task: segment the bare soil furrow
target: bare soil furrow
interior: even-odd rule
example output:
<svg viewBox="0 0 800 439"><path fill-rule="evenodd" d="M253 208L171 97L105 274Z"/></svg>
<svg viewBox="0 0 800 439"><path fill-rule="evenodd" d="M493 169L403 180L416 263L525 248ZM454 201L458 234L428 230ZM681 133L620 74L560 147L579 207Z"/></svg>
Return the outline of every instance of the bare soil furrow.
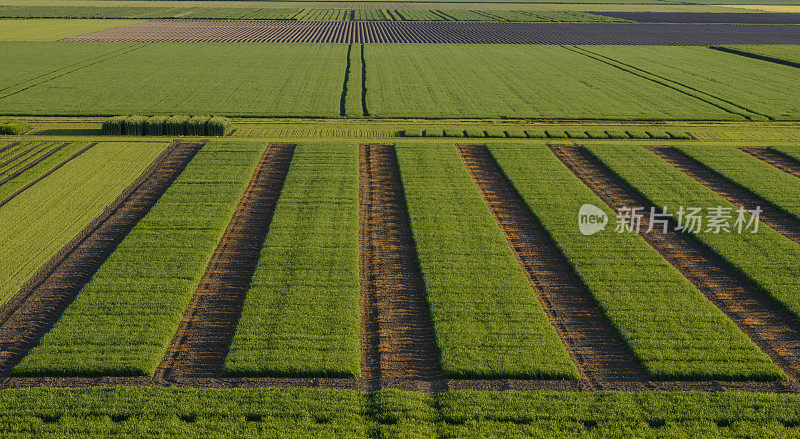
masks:
<svg viewBox="0 0 800 439"><path fill-rule="evenodd" d="M435 338L430 310L411 228L395 150L392 145L362 145L360 151L361 181L361 220L362 300L363 317L362 334L362 370L368 389L390 387L423 391L442 376L439 353Z"/></svg>
<svg viewBox="0 0 800 439"><path fill-rule="evenodd" d="M741 148L741 150L777 168L798 178L800 178L800 162L792 159L770 149L766 148Z"/></svg>
<svg viewBox="0 0 800 439"><path fill-rule="evenodd" d="M127 234L150 209L204 144L200 143L179 142L171 145L107 208L33 275L14 297L0 307L0 376L9 376L13 368L38 342L41 337L50 330L86 283Z"/></svg>
<svg viewBox="0 0 800 439"><path fill-rule="evenodd" d="M800 374L800 323L784 308L767 296L747 278L690 235L674 231L675 224L671 224L668 233L643 233L649 228L649 218L645 215L642 220L640 236L675 267L746 334L795 382ZM625 206L643 207L647 212L653 205L608 169L584 148L562 145L554 145L550 148L564 164L597 195L615 211Z"/></svg>
<svg viewBox="0 0 800 439"><path fill-rule="evenodd" d="M759 217L762 222L796 243L800 243L800 222L771 204L745 189L726 179L692 158L675 149L667 147L648 147L654 153L701 184L716 192L730 202L738 206L742 206L746 209L752 210L759 206L762 210Z"/></svg>
<svg viewBox="0 0 800 439"><path fill-rule="evenodd" d="M270 144L264 153L247 188L244 193L230 222L210 261L166 355L155 374L157 379L176 380L203 378L217 378L222 376L222 367L239 320L244 302L281 192L289 169L296 144Z"/></svg>

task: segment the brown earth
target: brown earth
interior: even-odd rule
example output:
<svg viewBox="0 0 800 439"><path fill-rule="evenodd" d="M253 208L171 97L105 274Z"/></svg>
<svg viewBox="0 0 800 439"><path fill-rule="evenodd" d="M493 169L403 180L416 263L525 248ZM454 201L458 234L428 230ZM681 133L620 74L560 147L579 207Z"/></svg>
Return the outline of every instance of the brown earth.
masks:
<svg viewBox="0 0 800 439"><path fill-rule="evenodd" d="M85 284L138 221L145 215L200 148L203 144L182 142L170 145L118 198L34 274L30 280L24 284L16 295L0 307L0 376L9 376L13 368L38 342L41 337L51 329Z"/></svg>
<svg viewBox="0 0 800 439"><path fill-rule="evenodd" d="M210 261L171 344L155 375L158 380L173 380L221 377L223 362L229 351L247 293L291 162L296 144L272 144L265 151Z"/></svg>
<svg viewBox="0 0 800 439"><path fill-rule="evenodd" d="M433 324L409 218L395 150L392 145L362 145L360 149L360 170L361 226L360 234L362 295L362 374L369 390L387 387L429 391L442 376L438 347L435 340Z"/></svg>
<svg viewBox="0 0 800 439"><path fill-rule="evenodd" d="M800 178L800 162L767 148L741 148L742 150L763 161L777 168L798 178Z"/></svg>
<svg viewBox="0 0 800 439"><path fill-rule="evenodd" d="M746 334L795 382L800 376L800 324L787 310L767 296L747 278L690 235L674 231L674 223L669 228L668 233L643 233L649 226L649 218L645 216L642 222L642 232L640 236L676 268L722 311ZM608 169L584 148L560 145L550 147L556 156L582 181L612 209L617 210L624 206L642 206L647 212L653 205Z"/></svg>

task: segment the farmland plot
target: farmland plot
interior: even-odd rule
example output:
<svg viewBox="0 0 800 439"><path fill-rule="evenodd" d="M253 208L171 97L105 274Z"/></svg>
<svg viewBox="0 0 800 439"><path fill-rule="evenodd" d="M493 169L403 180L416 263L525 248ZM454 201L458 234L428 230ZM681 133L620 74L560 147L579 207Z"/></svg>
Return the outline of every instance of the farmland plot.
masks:
<svg viewBox="0 0 800 439"><path fill-rule="evenodd" d="M223 366L223 374L238 376L358 376L360 372L360 321L358 150L335 143L306 143L297 147L249 290L229 354Z"/></svg>
<svg viewBox="0 0 800 439"><path fill-rule="evenodd" d="M684 277L638 235L606 232L585 236L579 231L575 218L582 204L589 203L602 208L611 219L613 213L545 147L499 144L490 149L516 188L574 268L614 326L651 376L657 379L775 379L783 375L760 350L718 309L712 304Z"/></svg>
<svg viewBox="0 0 800 439"><path fill-rule="evenodd" d="M756 114L760 114L776 120L795 120L800 118L800 91L795 85L800 82L800 69L698 47L641 46L637 47L623 46L586 46L588 50L678 83L703 93L729 102Z"/></svg>
<svg viewBox="0 0 800 439"><path fill-rule="evenodd" d="M540 304L522 269L455 149L403 144L398 146L397 151L411 221L434 322L437 342L441 351L441 364L444 376L459 377L577 378L577 371Z"/></svg>
<svg viewBox="0 0 800 439"><path fill-rule="evenodd" d="M0 20L0 41L40 41L47 42L112 28L137 23L137 20L91 20L49 19L35 20Z"/></svg>
<svg viewBox="0 0 800 439"><path fill-rule="evenodd" d="M162 359L212 254L230 219L264 149L264 145L259 143L210 142L194 158L179 177L144 218L130 232L87 284L54 327L15 369L15 373L21 375L151 375Z"/></svg>
<svg viewBox="0 0 800 439"><path fill-rule="evenodd" d="M366 68L367 106L372 115L387 117L478 117L652 119L730 119L741 118L713 106L652 82L556 46L478 45L427 45L369 44L365 46Z"/></svg>
<svg viewBox="0 0 800 439"><path fill-rule="evenodd" d="M166 146L162 143L130 143L102 142L33 186L0 208L0 268L0 302L6 302L34 272L111 203L156 157Z"/></svg>
<svg viewBox="0 0 800 439"><path fill-rule="evenodd" d="M0 207L29 187L86 151L87 149L92 148L94 144L86 142L47 142L31 141L29 142L22 142L11 152L0 153L0 162L7 165L0 167Z"/></svg>
<svg viewBox="0 0 800 439"><path fill-rule="evenodd" d="M800 316L800 286L796 281L800 276L800 246L765 225L760 223L757 233L715 233L704 224L699 232L690 231L698 240L742 273L767 294L780 303L796 317ZM588 146L593 154L614 172L655 205L667 207L674 217L680 206L706 209L719 206L732 208L735 213L736 207L718 194L694 180L646 149L615 145Z"/></svg>
<svg viewBox="0 0 800 439"><path fill-rule="evenodd" d="M339 104L347 58L347 45L256 44L216 44L186 45L165 43L148 45L110 60L86 66L63 75L34 82L30 88L12 87L20 76L33 76L20 68L27 67L37 73L42 70L41 59L51 56L57 59L65 58L60 50L71 50L74 43L0 43L0 54L19 49L24 53L24 61L17 61L18 54L0 56L0 61L9 56L15 58L2 64L13 64L12 74L0 73L0 96L0 113L29 114L113 115L118 114L208 114L280 116L335 116L339 114ZM91 43L88 48L111 48L120 46ZM143 86L140 78L148 78L147 86ZM197 87L207 90L201 93Z"/></svg>
<svg viewBox="0 0 800 439"><path fill-rule="evenodd" d="M726 49L741 53L746 56L751 56L758 57L775 62L783 62L796 65L800 65L800 46L796 45L730 45L726 46L721 46L721 49Z"/></svg>

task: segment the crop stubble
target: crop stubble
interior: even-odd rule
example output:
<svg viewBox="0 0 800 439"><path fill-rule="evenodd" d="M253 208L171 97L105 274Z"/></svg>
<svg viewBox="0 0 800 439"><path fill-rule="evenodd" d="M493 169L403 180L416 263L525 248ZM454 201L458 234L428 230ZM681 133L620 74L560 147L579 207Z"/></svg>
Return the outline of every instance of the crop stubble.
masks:
<svg viewBox="0 0 800 439"><path fill-rule="evenodd" d="M44 265L22 286L17 294L0 308L0 376L8 376L13 368L38 342L41 337L50 330L84 285L127 234L148 211L201 147L201 143L178 142L170 146L100 215L89 224Z"/></svg>
<svg viewBox="0 0 800 439"><path fill-rule="evenodd" d="M293 156L295 144L282 144L272 143L266 149L246 190L243 195L229 224L210 261L171 344L155 375L157 379L170 380L174 379L206 377L220 377L223 363L229 349L264 241Z"/></svg>
<svg viewBox="0 0 800 439"><path fill-rule="evenodd" d="M795 382L800 376L800 325L786 309L777 304L740 273L719 258L689 235L674 231L673 223L667 233L639 233L645 240L690 281L713 303L731 319L766 354ZM577 177L614 210L627 206L643 206L647 212L652 205L632 188L606 168L584 148L564 145L550 145L553 152ZM641 222L642 231L648 230L649 220L645 215Z"/></svg>
<svg viewBox="0 0 800 439"><path fill-rule="evenodd" d="M442 378L439 351L436 343L431 315L409 218L395 150L393 145L362 145L360 149L361 249L362 315L362 373L369 389L396 387L412 390L430 391Z"/></svg>

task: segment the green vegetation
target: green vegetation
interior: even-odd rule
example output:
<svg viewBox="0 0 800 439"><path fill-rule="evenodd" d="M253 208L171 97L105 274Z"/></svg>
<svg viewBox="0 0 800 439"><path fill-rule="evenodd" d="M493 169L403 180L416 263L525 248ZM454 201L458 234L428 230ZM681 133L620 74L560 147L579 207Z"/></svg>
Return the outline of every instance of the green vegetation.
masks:
<svg viewBox="0 0 800 439"><path fill-rule="evenodd" d="M232 126L230 118L218 116L173 116L168 118L163 116L152 116L148 117L136 116L115 116L104 121L102 128L103 134L110 135L133 135L138 136L171 135L206 136L224 136L230 133Z"/></svg>
<svg viewBox="0 0 800 439"><path fill-rule="evenodd" d="M639 74L680 89L732 112L754 119L796 120L800 118L800 91L795 85L800 82L800 70L796 68L762 61L701 47L649 46L589 46L585 51L600 55L613 64L620 63L632 67L635 74Z"/></svg>
<svg viewBox="0 0 800 439"><path fill-rule="evenodd" d="M782 146L779 147L777 146L769 148L783 155L793 159L800 162L800 146L794 145L796 146Z"/></svg>
<svg viewBox="0 0 800 439"><path fill-rule="evenodd" d="M194 44L168 43L125 45L110 43L0 43L0 65L5 66L0 73L0 114L114 115L123 114L217 114L229 116L338 116L346 63L347 44L281 44L215 43ZM93 57L92 61L57 71L52 63L71 65L75 59L90 59L95 52L108 53L115 49L119 51L102 58ZM58 60L44 64L41 59ZM147 78L147 84L143 87L142 78Z"/></svg>
<svg viewBox="0 0 800 439"><path fill-rule="evenodd" d="M0 135L17 135L22 134L30 130L31 126L28 123L20 121L0 121Z"/></svg>
<svg viewBox="0 0 800 439"><path fill-rule="evenodd" d="M4 416L0 431L3 436L40 437L148 437L154 434L165 437L200 437L219 436L220 432L232 437L314 438L321 437L369 438L376 437L457 437L461 438L510 437L617 437L621 433L633 437L794 437L800 434L800 398L795 394L668 392L560 392L540 391L518 392L448 392L434 396L390 390L367 394L348 390L291 389L121 388L62 388L7 389L0 394L0 403Z"/></svg>
<svg viewBox="0 0 800 439"><path fill-rule="evenodd" d="M782 373L758 347L657 252L637 234L614 232L614 213L557 159L549 149L543 146L501 144L492 146L491 151L515 187L573 267L606 315L652 378L659 379L735 379L764 380L785 378ZM600 207L607 213L609 221L605 231L587 237L580 232L575 220L580 207L588 203Z"/></svg>
<svg viewBox="0 0 800 439"><path fill-rule="evenodd" d="M397 151L410 216L434 321L444 375L455 377L578 378L578 373L554 329L551 325L521 267L454 147L433 147L423 144L415 145L401 144Z"/></svg>
<svg viewBox="0 0 800 439"><path fill-rule="evenodd" d="M700 233L690 232L702 243L749 278L767 294L783 305L796 316L800 317L800 285L797 280L800 276L800 246L762 223L755 234L748 230L738 235L737 231L716 233L704 222ZM664 206L675 217L680 207L689 208L702 208L706 213L708 208L725 207L732 209L731 226L737 217L736 207L715 192L696 181L646 149L616 145L597 145L586 147L616 174L656 206ZM745 220L749 222L750 216L745 214Z"/></svg>
<svg viewBox="0 0 800 439"><path fill-rule="evenodd" d="M659 84L558 46L515 45L367 44L365 48L367 76L367 105L372 115L382 117L568 118L619 119L742 119L739 116ZM788 84L778 80L784 88ZM712 54L719 53L704 49Z"/></svg>
<svg viewBox="0 0 800 439"><path fill-rule="evenodd" d="M11 19L0 19L0 41L30 41L49 42L126 25L138 23L138 20L80 20L58 19L33 19L29 20ZM0 17L4 9L0 6Z"/></svg>
<svg viewBox="0 0 800 439"><path fill-rule="evenodd" d="M143 172L164 148L165 144L149 143L126 143L102 142L61 168L0 208L0 267L0 303L4 303L46 262L117 198L120 193ZM34 179L24 174L18 178ZM41 171L35 168L30 173ZM0 189L6 191L4 184Z"/></svg>
<svg viewBox="0 0 800 439"><path fill-rule="evenodd" d="M20 190L53 169L59 164L81 149L87 146L87 142L47 142L30 141L18 143L18 145L0 153L0 162L6 166L0 166L0 203L4 202Z"/></svg>
<svg viewBox="0 0 800 439"><path fill-rule="evenodd" d="M265 147L262 143L210 141L196 156L150 211L125 238L78 295L55 326L14 370L17 375L73 376L122 375L153 375L177 329L186 308L225 229Z"/></svg>
<svg viewBox="0 0 800 439"><path fill-rule="evenodd" d="M225 375L252 376L359 376L361 355L360 344L360 317L358 149L338 143L306 143L297 147L252 283L231 347L223 368Z"/></svg>
<svg viewBox="0 0 800 439"><path fill-rule="evenodd" d="M726 46L712 46L713 49L725 51L736 54L777 63L800 67L800 45L730 45Z"/></svg>
<svg viewBox="0 0 800 439"><path fill-rule="evenodd" d="M800 221L800 182L797 178L774 167L769 164L733 147L719 146L709 146L697 147L690 145L682 145L674 147L698 161L708 168L730 181L746 189L796 219Z"/></svg>

